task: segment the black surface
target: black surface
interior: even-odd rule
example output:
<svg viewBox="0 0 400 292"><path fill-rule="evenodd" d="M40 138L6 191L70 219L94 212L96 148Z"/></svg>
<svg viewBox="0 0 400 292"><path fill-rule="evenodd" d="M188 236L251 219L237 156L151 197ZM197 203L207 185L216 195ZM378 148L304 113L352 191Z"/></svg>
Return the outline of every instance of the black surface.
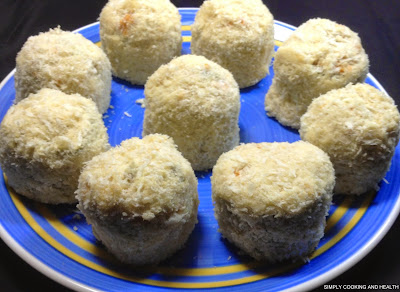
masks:
<svg viewBox="0 0 400 292"><path fill-rule="evenodd" d="M400 1L351 0L345 1L314 0L300 1L276 0L266 0L265 2L276 19L297 26L311 18L318 17L328 18L348 26L353 30L359 33L364 47L370 58L370 71L395 100L396 104L400 104L400 78L398 72L400 68L400 59L398 55L400 51ZM101 0L67 0L63 1L47 0L0 0L0 79L4 78L15 66L15 56L29 36L59 25L65 30L73 30L96 21L102 8L107 1ZM397 252L400 245L400 220L398 219L386 236L375 249L355 266L327 284L400 284L400 253ZM4 243L0 241L0 291L69 291L32 268L11 251ZM203 1L182 1L171 1L178 7L198 7ZM322 286L315 291L323 290Z"/></svg>

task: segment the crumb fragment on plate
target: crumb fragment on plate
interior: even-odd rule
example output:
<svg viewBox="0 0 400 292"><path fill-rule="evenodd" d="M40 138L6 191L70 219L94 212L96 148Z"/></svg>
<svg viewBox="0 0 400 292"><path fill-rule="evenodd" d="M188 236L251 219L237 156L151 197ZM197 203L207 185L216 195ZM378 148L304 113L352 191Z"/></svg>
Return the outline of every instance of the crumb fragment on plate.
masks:
<svg viewBox="0 0 400 292"><path fill-rule="evenodd" d="M75 214L73 217L73 219L77 220L81 220L81 215L79 214Z"/></svg>
<svg viewBox="0 0 400 292"><path fill-rule="evenodd" d="M139 99L135 101L136 103L141 105L141 108L145 108L145 100L146 99L142 98L140 99Z"/></svg>

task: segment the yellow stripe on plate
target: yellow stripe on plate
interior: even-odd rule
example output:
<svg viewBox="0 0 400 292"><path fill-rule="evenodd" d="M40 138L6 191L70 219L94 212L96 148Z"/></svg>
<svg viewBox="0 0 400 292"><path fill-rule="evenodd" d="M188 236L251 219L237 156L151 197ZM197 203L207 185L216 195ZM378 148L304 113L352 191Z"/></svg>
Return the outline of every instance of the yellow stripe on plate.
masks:
<svg viewBox="0 0 400 292"><path fill-rule="evenodd" d="M337 243L347 235L354 227L359 221L365 213L367 210L375 194L375 191L370 191L366 196L366 197L363 202L349 222L332 238L326 243L321 247L314 252L310 257L310 259L312 259L320 255L329 249Z"/></svg>
<svg viewBox="0 0 400 292"><path fill-rule="evenodd" d="M50 211L48 207L42 204L37 204L37 208L40 213L48 222L51 226L70 241L85 251L108 261L116 262L114 258L106 251L102 248L91 242L84 239L65 225ZM226 274L234 273L249 270L249 268L254 268L262 266L259 262L253 262L248 264L241 264L224 267L206 268L181 268L159 267L145 267L141 268L141 271L161 274L181 276L206 276Z"/></svg>
<svg viewBox="0 0 400 292"><path fill-rule="evenodd" d="M7 187L13 202L22 216L36 233L45 241L61 253L83 265L102 273L125 280L142 284L162 287L177 288L208 288L229 286L242 284L256 281L270 277L286 270L287 266L281 269L271 272L251 276L239 279L211 282L198 282L192 283L188 282L160 281L124 275L92 262L76 254L55 240L36 222L20 199L19 195L17 195L7 186Z"/></svg>
<svg viewBox="0 0 400 292"><path fill-rule="evenodd" d="M160 281L125 275L90 261L68 249L53 238L37 223L19 197L8 185L6 176L4 175L7 188L13 202L17 209L28 224L42 239L64 255L79 263L92 269L114 277L138 283L151 285L155 286L177 288L203 288L220 287L236 285L252 282L264 279L299 266L298 264L281 267L268 272L242 278L224 281L192 283L188 282L182 282ZM251 262L223 267L207 268L177 268L173 269L166 267L161 267L141 269L142 272L181 276L207 276L227 274L241 272L263 267L263 263L255 262ZM54 228L64 236L79 247L88 252L101 258L114 262L115 261L105 250L82 238L73 232L60 221L42 204L36 204L40 213L49 223ZM365 213L375 193L370 192L352 218L337 235L336 235L311 255L310 259L317 257L332 247L349 233L359 221ZM334 226L346 212L350 205L350 199L345 199L328 221L327 228Z"/></svg>
<svg viewBox="0 0 400 292"><path fill-rule="evenodd" d="M243 284L264 279L299 266L299 264L295 264L281 267L272 271L238 279L210 282L194 282L196 283L186 282L160 281L129 276L119 273L92 262L78 255L65 247L55 240L35 221L18 196L7 185L8 190L13 201L16 207L22 216L36 233L44 240L60 252L79 263L92 269L114 277L137 283L163 287L178 288L203 288L222 287ZM357 223L366 211L367 208L373 197L371 193L350 221L334 239L334 243L330 244L326 243L321 251L317 250L310 258L314 258L327 250L345 236ZM250 264L248 265L243 264L239 266L244 266L248 269L252 269L259 266ZM209 268L210 271L215 269ZM211 275L218 275L214 273Z"/></svg>
<svg viewBox="0 0 400 292"><path fill-rule="evenodd" d="M129 281L148 285L173 288L206 288L230 286L242 284L259 280L273 275L275 273L270 273L260 274L240 279L222 281L199 283L193 283L166 281L160 281L135 277L131 275L129 276L119 273L92 262L78 255L55 240L38 224L28 211L18 195L7 185L8 190L12 200L17 209L32 229L46 242L63 254L81 264L99 272L118 278Z"/></svg>
<svg viewBox="0 0 400 292"><path fill-rule="evenodd" d="M344 215L348 210L352 202L352 201L348 196L336 209L334 213L331 215L327 221L327 223L324 232L327 233Z"/></svg>
<svg viewBox="0 0 400 292"><path fill-rule="evenodd" d="M50 211L48 207L42 204L38 203L35 206L40 213L54 229L58 231L62 235L70 241L79 247L87 252L99 257L107 261L116 262L116 260L104 249L86 240L80 236L74 231L73 231L64 224Z"/></svg>
<svg viewBox="0 0 400 292"><path fill-rule="evenodd" d="M160 267L142 268L145 272L162 274L176 276L208 276L228 274L246 271L252 269L261 267L266 264L260 262L251 262L245 263L221 267L207 268L175 268L158 266ZM116 262L105 250L90 242L82 238L65 225L46 207L44 205L38 204L38 210L51 226L70 241L84 250L107 261ZM327 227L328 229L332 227L341 219L348 209L351 203L350 199L346 198L330 217L327 223Z"/></svg>
<svg viewBox="0 0 400 292"><path fill-rule="evenodd" d="M46 219L49 224L62 235L71 242L87 252L96 256L102 259L113 263L117 262L107 251L93 243L84 239L61 222L49 209L46 205L37 203L36 206L42 217ZM246 271L248 270L262 267L265 264L261 262L250 262L248 263L244 263L221 267L207 268L174 268L158 266L160 267L142 268L144 272L178 276L208 276L228 274ZM335 225L342 217L348 209L351 203L350 199L346 198L330 217L327 223L327 229ZM35 230L33 226L38 224L32 217L28 221L22 213L29 214L25 206L21 202L17 208L31 227ZM335 236L322 247L325 251L335 244L338 241ZM20 202L19 198L8 185L6 176L4 176L8 190L14 201L14 196ZM52 237L46 237L49 244L58 249L52 242L57 243ZM82 262L78 261L82 264L87 266L86 261ZM319 249L313 254L315 257L323 252L320 252L316 255L314 255ZM335 240L334 244L330 244L331 240ZM25 208L21 211L19 208Z"/></svg>

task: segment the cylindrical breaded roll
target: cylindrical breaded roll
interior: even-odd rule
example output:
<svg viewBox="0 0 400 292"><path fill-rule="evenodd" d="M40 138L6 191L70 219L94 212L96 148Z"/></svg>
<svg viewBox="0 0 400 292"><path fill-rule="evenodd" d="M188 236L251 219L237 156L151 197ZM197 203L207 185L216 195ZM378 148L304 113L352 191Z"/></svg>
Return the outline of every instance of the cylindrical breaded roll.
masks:
<svg viewBox="0 0 400 292"><path fill-rule="evenodd" d="M274 39L273 16L261 0L250 0L246 1L236 0L207 0L201 6L195 18L192 28L192 33L191 50L193 54L202 55L224 67L232 73L240 88L248 87L257 83L269 73L269 68L274 49Z"/></svg>
<svg viewBox="0 0 400 292"><path fill-rule="evenodd" d="M113 74L118 77L134 84L144 85L149 76L153 73L163 64L167 63L174 57L180 55L182 46L181 28L180 15L176 7L168 0L114 0L108 2L103 9L100 15L100 34L102 46L111 62Z"/></svg>
<svg viewBox="0 0 400 292"><path fill-rule="evenodd" d="M308 21L300 26L282 45L276 53L273 67L275 75L271 87L266 95L265 106L268 115L276 118L281 124L299 129L300 125L300 119L313 99L331 90L343 87L350 83L363 82L368 72L369 60L362 46L361 41L357 34L345 26L329 20L316 18Z"/></svg>
<svg viewBox="0 0 400 292"><path fill-rule="evenodd" d="M348 85L344 88L330 91L314 100L301 120L300 134L302 139L316 145L328 154L334 166L336 174L336 180L335 193L357 195L372 189L378 189L378 184L386 174L399 139L399 127L400 117L399 112L392 99L372 86L365 84Z"/></svg>
<svg viewBox="0 0 400 292"><path fill-rule="evenodd" d="M325 218L330 207L332 199L332 191L335 183L334 170L327 154L312 144L300 141L291 144L287 143L254 143L241 145L230 151L221 155L213 169L213 174L211 180L215 215L218 221L220 231L224 237L251 256L258 260L266 260L272 262L290 259L304 259L315 249L323 235L326 222Z"/></svg>
<svg viewBox="0 0 400 292"><path fill-rule="evenodd" d="M141 139L133 138L122 142L121 146L112 149L94 158L86 165L79 179L79 187L77 191L78 207L92 226L94 235L122 262L135 265L155 264L165 259L182 247L188 238L197 222L198 199L197 180L189 163L176 148L171 138L164 135L154 134Z"/></svg>
<svg viewBox="0 0 400 292"><path fill-rule="evenodd" d="M35 93L43 88L48 88L57 89L69 94L77 93L85 97L92 99L96 104L100 113L104 113L108 108L110 103L111 83L111 65L105 54L101 49L81 35L55 28L28 39L17 56L16 61L15 83L16 95L16 103L27 97L31 93Z"/></svg>
<svg viewBox="0 0 400 292"><path fill-rule="evenodd" d="M42 89L37 93L31 95L9 109L1 124L0 131L0 164L8 179L8 183L17 193L41 202L55 204L76 202L74 193L77 188L79 175L84 163L109 148L107 132L100 115L94 102L77 94L69 95L55 89Z"/></svg>
<svg viewBox="0 0 400 292"><path fill-rule="evenodd" d="M220 155L238 145L239 137L238 117L240 108L240 97L238 85L228 71L217 64L201 56L189 55L184 55L159 68L149 79L145 86L145 99L146 105L143 128L143 136L153 133L162 133L172 137L185 158L189 160L195 170L206 170L212 168Z"/></svg>

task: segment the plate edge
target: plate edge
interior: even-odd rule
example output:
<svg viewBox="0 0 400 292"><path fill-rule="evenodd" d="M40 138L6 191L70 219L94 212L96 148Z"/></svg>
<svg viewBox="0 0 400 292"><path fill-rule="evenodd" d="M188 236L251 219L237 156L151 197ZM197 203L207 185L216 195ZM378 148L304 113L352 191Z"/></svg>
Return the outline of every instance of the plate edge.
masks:
<svg viewBox="0 0 400 292"><path fill-rule="evenodd" d="M388 232L396 220L400 212L400 196L399 196L391 212L382 226L366 244L356 253L343 262L326 273L308 281L292 287L283 291L298 291L298 289L305 289L309 290L317 287L335 278L355 265L372 251ZM97 292L102 291L80 283L54 270L46 265L23 248L18 242L13 239L0 223L0 237L7 246L27 263L45 276L66 287L78 291L84 291ZM377 79L369 72L367 75L381 91L388 95L387 91L383 87ZM2 81L0 84L0 91L4 86L12 77L15 73L16 69L14 68ZM97 21L74 30L71 32L78 33L83 30L99 24L99 21ZM295 30L297 27L278 20L274 20L275 23L284 25ZM181 10L198 10L198 7L185 7L177 9Z"/></svg>
<svg viewBox="0 0 400 292"><path fill-rule="evenodd" d="M102 291L78 282L56 271L50 267L45 264L26 250L13 238L9 234L0 223L0 236L4 243L15 253L23 260L32 267L38 271L45 276L62 285L70 289L77 291L100 292Z"/></svg>
<svg viewBox="0 0 400 292"><path fill-rule="evenodd" d="M339 265L333 268L328 272L318 276L315 278L308 281L289 288L282 291L291 292L295 292L301 290L311 290L316 288L326 283L342 274L354 266L372 251L381 241L392 227L399 215L400 211L400 197L399 195L392 211L388 216L386 221L382 224L380 229L373 235L367 243L354 254Z"/></svg>

